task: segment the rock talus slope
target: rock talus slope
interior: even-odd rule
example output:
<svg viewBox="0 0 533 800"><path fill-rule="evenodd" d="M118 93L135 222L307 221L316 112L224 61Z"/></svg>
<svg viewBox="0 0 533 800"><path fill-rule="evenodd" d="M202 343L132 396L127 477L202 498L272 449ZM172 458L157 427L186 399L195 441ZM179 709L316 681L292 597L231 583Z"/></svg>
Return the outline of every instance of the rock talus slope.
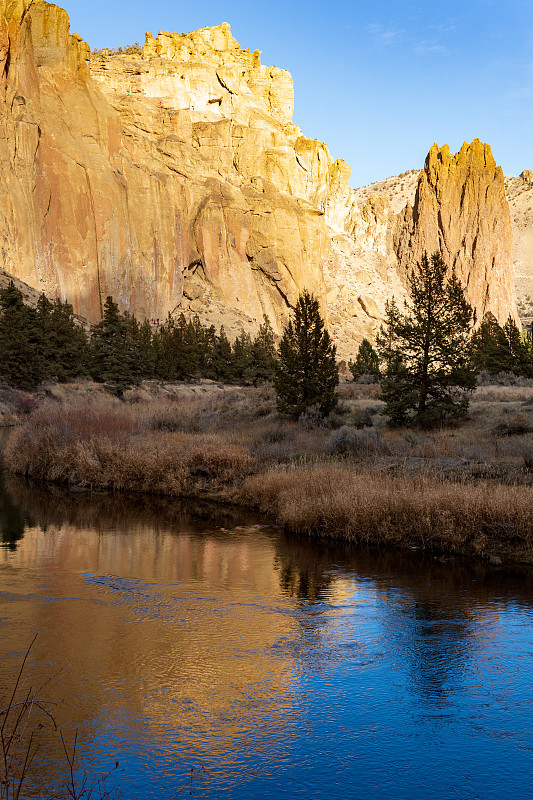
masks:
<svg viewBox="0 0 533 800"><path fill-rule="evenodd" d="M325 144L305 137L293 121L293 85L289 72L261 64L260 52L241 49L226 23L187 34L148 34L141 53L92 53L78 34L70 34L67 12L42 0L0 0L0 266L38 290L70 300L78 314L97 321L105 297L111 293L121 306L142 317L163 319L168 312L198 314L204 323L225 324L230 333L257 326L266 312L279 332L303 287L318 295L342 355L351 355L362 336L375 334L388 296L404 297L406 261L423 248L439 249L458 269L479 312L490 308L501 319L514 310L506 204L500 192L502 179L486 146L475 143L455 157L432 147L413 209L402 210L400 201L349 187L350 169L341 158L333 161Z"/></svg>

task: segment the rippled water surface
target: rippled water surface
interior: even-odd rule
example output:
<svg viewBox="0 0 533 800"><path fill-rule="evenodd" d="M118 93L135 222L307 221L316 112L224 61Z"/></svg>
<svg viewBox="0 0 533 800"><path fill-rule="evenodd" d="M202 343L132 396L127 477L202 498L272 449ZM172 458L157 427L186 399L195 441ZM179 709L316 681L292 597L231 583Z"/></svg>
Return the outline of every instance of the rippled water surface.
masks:
<svg viewBox="0 0 533 800"><path fill-rule="evenodd" d="M0 550L0 676L5 696L32 636L39 634L29 658L28 672L34 684L55 676L43 689L68 742L78 730L80 745L78 767L93 774L116 767L110 780L127 798L169 798L194 793L197 798L331 798L501 800L527 798L533 789L533 572L528 568L504 569L461 560L442 561L422 554L362 550L297 540L255 518L204 508L189 508L161 501L63 495L9 482L0 497L0 528L4 543ZM34 766L33 795L46 793L65 770L57 735L47 730Z"/></svg>

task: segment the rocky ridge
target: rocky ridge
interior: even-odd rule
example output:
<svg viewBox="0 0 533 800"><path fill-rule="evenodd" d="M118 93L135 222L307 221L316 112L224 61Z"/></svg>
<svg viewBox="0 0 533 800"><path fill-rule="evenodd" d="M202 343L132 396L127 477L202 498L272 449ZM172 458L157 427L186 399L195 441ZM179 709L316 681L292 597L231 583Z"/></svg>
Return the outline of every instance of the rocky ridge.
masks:
<svg viewBox="0 0 533 800"><path fill-rule="evenodd" d="M224 324L231 334L258 326L265 312L279 332L303 287L318 294L342 356L353 354L356 341L375 333L388 296L404 297L406 253L426 241L444 246L452 230L469 238L468 257L459 258L457 246L445 254L459 261L474 303L502 318L515 311L505 250L510 247L499 171L482 168L471 158L469 179L448 181L450 199L468 187L468 210L461 203L449 225L438 238L425 236L440 209L440 188L427 177L416 214L402 209L402 194L394 197L349 188L350 169L342 159L333 161L325 144L306 137L292 121L293 87L289 72L261 64L260 52L242 49L226 24L185 34L148 34L141 54L92 53L78 34L70 34L67 12L42 0L0 0L0 155L0 249L3 267L39 291L69 299L78 313L94 321L100 317L103 299L111 293L121 306L142 317L164 319L168 313L198 314L204 323ZM489 241L497 225L501 231L496 255ZM406 173L402 192L407 196L415 173ZM484 197L495 198L488 211ZM466 153L478 151L475 142Z"/></svg>
<svg viewBox="0 0 533 800"><path fill-rule="evenodd" d="M508 176L504 178L505 195L509 206L512 229L512 255L514 283L520 316L529 320L533 315L533 170L524 170L519 177ZM398 176L393 176L378 182L356 189L355 193L360 202L364 202L373 197L385 196L394 211L399 212L408 204L412 207L415 202L416 193L421 170L411 170Z"/></svg>

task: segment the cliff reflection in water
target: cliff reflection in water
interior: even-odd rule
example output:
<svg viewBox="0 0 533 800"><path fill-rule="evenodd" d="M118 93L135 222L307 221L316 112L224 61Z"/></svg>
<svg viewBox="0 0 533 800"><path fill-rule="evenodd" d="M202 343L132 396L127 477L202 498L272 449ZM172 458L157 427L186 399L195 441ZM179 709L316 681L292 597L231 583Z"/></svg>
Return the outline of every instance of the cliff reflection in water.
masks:
<svg viewBox="0 0 533 800"><path fill-rule="evenodd" d="M139 717L161 735L170 731L200 746L200 737L209 753L230 747L236 730L261 727L266 719L273 725L287 704L298 669L274 645L289 632L290 618L282 611L253 600L279 596L279 578L273 562L270 533L265 535L256 517L213 507L196 508L203 519L192 519L185 505L108 496L75 496L32 488L17 480L8 480L8 488L17 505L37 520L40 527L28 527L17 551L17 567L26 571L25 593L37 597L44 567L47 575L46 598L67 601L29 604L23 630L14 631L19 651L32 630L45 631L36 648L42 664L56 663L66 669L59 691L74 701L67 712L92 727L105 708L107 716ZM212 734L205 739L206 717ZM250 522L257 534L250 539Z"/></svg>
<svg viewBox="0 0 533 800"><path fill-rule="evenodd" d="M341 759L336 730L353 730L359 739L369 724L385 729L382 692L392 691L385 708L389 726L391 708L416 739L416 720L448 706L458 720L465 711L465 687L471 679L482 683L499 644L508 633L501 615L506 606L531 610L533 595L533 572L529 567L508 571L465 560L441 561L430 555L380 551L288 537L256 516L210 505L186 504L153 498L79 495L35 487L7 477L0 515L3 535L19 537L15 549L0 551L2 646L0 674L4 686L35 631L40 631L32 666L44 678L60 667L64 672L48 699L64 701L57 713L67 735L80 727L88 758L123 757L125 748L156 783L156 774L178 775L198 757L215 771L218 785L227 785L228 775L277 763L288 769L290 749L296 747L308 770L316 758ZM488 706L476 687L479 717ZM405 731L399 730L386 746L395 747ZM324 729L335 744L329 751ZM315 684L312 706L306 698ZM342 746L352 751L349 736Z"/></svg>

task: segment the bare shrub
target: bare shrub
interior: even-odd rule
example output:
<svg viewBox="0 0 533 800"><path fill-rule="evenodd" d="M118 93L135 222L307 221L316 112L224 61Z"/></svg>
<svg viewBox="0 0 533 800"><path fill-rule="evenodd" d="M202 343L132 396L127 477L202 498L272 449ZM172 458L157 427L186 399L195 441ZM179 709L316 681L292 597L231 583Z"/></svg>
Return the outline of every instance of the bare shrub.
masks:
<svg viewBox="0 0 533 800"><path fill-rule="evenodd" d="M531 438L521 437L515 437L504 443L506 448L502 451L506 456L517 459L522 465L523 471L527 474L533 473L533 441Z"/></svg>
<svg viewBox="0 0 533 800"><path fill-rule="evenodd" d="M495 430L496 435L505 436L517 435L531 432L533 430L530 419L525 413L517 413L498 424Z"/></svg>
<svg viewBox="0 0 533 800"><path fill-rule="evenodd" d="M379 438L376 432L372 429L364 429L360 430L348 426L344 426L339 429L332 432L329 437L326 445L327 451L333 454L346 454L351 453L363 456L367 456L375 453L379 446Z"/></svg>
<svg viewBox="0 0 533 800"><path fill-rule="evenodd" d="M350 424L356 428L363 428L372 427L373 419L372 419L374 411L372 407L364 407L362 408L355 408L350 415Z"/></svg>
<svg viewBox="0 0 533 800"><path fill-rule="evenodd" d="M306 411L301 414L298 419L298 425L307 430L311 430L315 428L326 427L326 420L321 412L319 404L317 403L306 409Z"/></svg>
<svg viewBox="0 0 533 800"><path fill-rule="evenodd" d="M249 468L251 461L244 445L215 434L170 433L143 429L143 416L129 406L118 406L106 404L78 404L76 408L43 407L24 425L14 431L10 437L5 450L5 463L9 470L36 479L71 485L83 485L91 488L141 491L174 495L186 493L200 488L213 490L235 479Z"/></svg>
<svg viewBox="0 0 533 800"><path fill-rule="evenodd" d="M533 402L533 388L529 385L498 385L492 384L486 385L478 386L473 396L473 402L493 402L497 403L528 402Z"/></svg>
<svg viewBox="0 0 533 800"><path fill-rule="evenodd" d="M370 398L375 399L379 398L381 389L380 390L380 385L375 383L369 384L351 382L338 385L337 392L339 399L345 400Z"/></svg>

